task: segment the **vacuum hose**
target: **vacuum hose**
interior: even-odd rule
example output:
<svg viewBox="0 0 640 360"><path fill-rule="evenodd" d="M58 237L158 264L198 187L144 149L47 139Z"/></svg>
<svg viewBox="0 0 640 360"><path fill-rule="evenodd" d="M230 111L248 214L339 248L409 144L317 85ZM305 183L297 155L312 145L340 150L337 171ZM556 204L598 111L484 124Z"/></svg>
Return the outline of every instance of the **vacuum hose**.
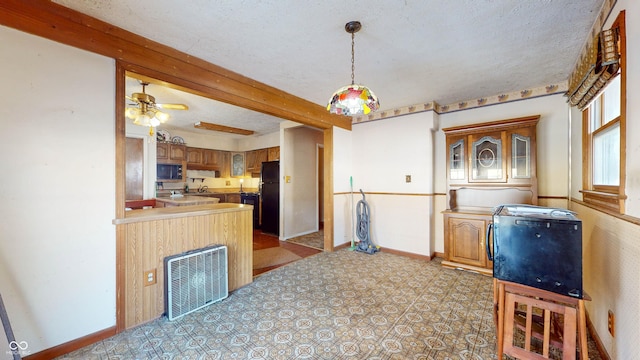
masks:
<svg viewBox="0 0 640 360"><path fill-rule="evenodd" d="M379 251L379 247L373 244L370 238L370 233L369 229L370 221L370 211L368 203L366 201L364 192L360 189L363 199L358 202L356 206L357 218L357 224L356 235L360 241L357 246L355 250L372 254Z"/></svg>

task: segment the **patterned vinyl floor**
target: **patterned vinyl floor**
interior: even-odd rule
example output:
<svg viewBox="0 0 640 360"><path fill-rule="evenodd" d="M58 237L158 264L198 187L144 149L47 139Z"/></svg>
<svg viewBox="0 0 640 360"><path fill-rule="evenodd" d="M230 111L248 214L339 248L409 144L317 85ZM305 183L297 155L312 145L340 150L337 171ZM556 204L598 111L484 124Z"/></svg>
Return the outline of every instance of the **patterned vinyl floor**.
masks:
<svg viewBox="0 0 640 360"><path fill-rule="evenodd" d="M254 279L253 283L230 294L227 299L171 322L163 318L127 331L62 357L68 359L413 359L496 359L495 346L496 339L492 311L492 278L481 275L443 268L437 260L426 262L383 252L371 255L345 250L328 253L321 253L266 273Z"/></svg>

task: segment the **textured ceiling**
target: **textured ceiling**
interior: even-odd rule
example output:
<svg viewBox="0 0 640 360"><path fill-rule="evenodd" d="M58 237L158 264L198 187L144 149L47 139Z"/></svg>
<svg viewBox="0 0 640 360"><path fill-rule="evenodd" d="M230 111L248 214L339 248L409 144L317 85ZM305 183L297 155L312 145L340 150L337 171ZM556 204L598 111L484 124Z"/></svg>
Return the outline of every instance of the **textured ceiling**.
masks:
<svg viewBox="0 0 640 360"><path fill-rule="evenodd" d="M358 19L364 27L355 36L355 81L369 86L379 98L383 110L433 101L445 104L566 81L604 1L598 0L458 0L443 1L337 0L310 1L288 0L195 0L184 2L169 0L116 0L106 1L54 0L58 3L313 102L324 106L332 92L351 81L351 37L344 29L345 22ZM200 121L250 128L258 123L270 122L268 116L237 109L216 110L216 102L208 101L185 112L172 112L173 126ZM147 90L161 102L188 102L187 98L176 100L152 85ZM271 131L265 125L259 132ZM135 86L126 92L140 91Z"/></svg>

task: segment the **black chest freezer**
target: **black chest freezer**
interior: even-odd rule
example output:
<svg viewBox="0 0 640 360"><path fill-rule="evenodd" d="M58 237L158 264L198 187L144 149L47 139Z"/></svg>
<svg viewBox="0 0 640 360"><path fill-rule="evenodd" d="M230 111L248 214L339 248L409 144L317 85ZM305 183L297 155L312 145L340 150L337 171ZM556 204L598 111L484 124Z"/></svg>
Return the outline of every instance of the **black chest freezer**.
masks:
<svg viewBox="0 0 640 360"><path fill-rule="evenodd" d="M498 279L509 281L577 298L583 298L582 271L582 225L576 214L568 210L527 205L502 205L497 207L493 215L493 255L487 250L489 259L493 258L493 276Z"/></svg>

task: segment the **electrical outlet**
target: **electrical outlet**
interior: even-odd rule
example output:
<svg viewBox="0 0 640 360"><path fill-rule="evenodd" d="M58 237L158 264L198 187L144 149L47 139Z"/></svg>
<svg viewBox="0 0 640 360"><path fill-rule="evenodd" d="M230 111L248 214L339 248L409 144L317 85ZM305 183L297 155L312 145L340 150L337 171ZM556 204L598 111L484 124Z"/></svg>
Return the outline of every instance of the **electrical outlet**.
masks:
<svg viewBox="0 0 640 360"><path fill-rule="evenodd" d="M615 336L615 317L613 311L609 310L608 313L608 330L611 335L611 336Z"/></svg>
<svg viewBox="0 0 640 360"><path fill-rule="evenodd" d="M406 183L410 183L411 181L411 175L405 175L405 179Z"/></svg>
<svg viewBox="0 0 640 360"><path fill-rule="evenodd" d="M151 285L156 284L157 280L156 281L157 273L156 269L151 269L153 270L148 270L144 272L143 283L144 281L144 286L148 286Z"/></svg>
<svg viewBox="0 0 640 360"><path fill-rule="evenodd" d="M231 184L230 180L227 180L225 183L226 186L230 186Z"/></svg>

